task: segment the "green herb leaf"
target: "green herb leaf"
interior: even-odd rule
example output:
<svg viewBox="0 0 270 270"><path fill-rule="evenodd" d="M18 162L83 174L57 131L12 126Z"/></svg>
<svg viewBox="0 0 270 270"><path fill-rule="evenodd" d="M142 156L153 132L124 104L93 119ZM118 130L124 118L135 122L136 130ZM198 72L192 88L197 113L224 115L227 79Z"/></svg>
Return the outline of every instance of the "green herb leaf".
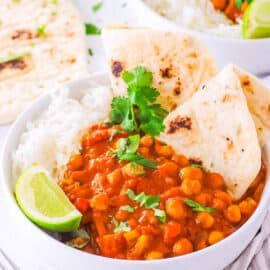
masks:
<svg viewBox="0 0 270 270"><path fill-rule="evenodd" d="M13 55L6 57L0 59L0 64L1 64L13 61L19 59L32 55L28 52L24 53L15 55Z"/></svg>
<svg viewBox="0 0 270 270"><path fill-rule="evenodd" d="M153 137L159 135L165 128L163 121L168 112L162 108L159 104L154 103L160 94L158 90L151 87L152 81L152 73L148 71L143 67L136 67L132 72L124 71L122 77L127 86L128 97L115 97L112 104L112 111L110 115L111 120L116 124L120 124L122 128L131 131L140 130Z"/></svg>
<svg viewBox="0 0 270 270"><path fill-rule="evenodd" d="M40 26L36 29L36 33L38 37L45 37L47 35L46 30L46 25L42 25Z"/></svg>
<svg viewBox="0 0 270 270"><path fill-rule="evenodd" d="M86 23L85 26L85 33L88 35L100 35L101 33L101 29L99 28L95 25L90 23Z"/></svg>
<svg viewBox="0 0 270 270"><path fill-rule="evenodd" d="M83 229L80 229L71 233L72 240L66 242L66 244L72 247L80 249L87 245L90 240L90 238L87 232ZM80 238L80 244L78 244L78 238Z"/></svg>
<svg viewBox="0 0 270 270"><path fill-rule="evenodd" d="M128 212L129 213L134 213L135 211L135 209L129 205L125 205L120 208L120 209Z"/></svg>
<svg viewBox="0 0 270 270"><path fill-rule="evenodd" d="M145 208L150 209L152 209L158 206L160 202L160 196L154 195L147 195L143 192L139 193L141 194L135 195L134 192L132 190L128 189L126 192L126 193L131 200L135 201L141 206L145 206Z"/></svg>
<svg viewBox="0 0 270 270"><path fill-rule="evenodd" d="M95 12L99 11L103 4L103 2L101 1L97 3L92 6L92 11Z"/></svg>
<svg viewBox="0 0 270 270"><path fill-rule="evenodd" d="M116 155L120 162L125 160L126 161L130 161L137 164L141 165L145 167L153 168L157 168L158 164L153 161L145 158L143 156L136 152L138 148L140 140L140 136L137 134L133 135L132 135L127 138L123 138L119 139L119 145L117 150L116 151L112 151L112 153Z"/></svg>
<svg viewBox="0 0 270 270"><path fill-rule="evenodd" d="M197 202L187 198L184 199L185 204L186 204L190 207L191 207L193 211L202 212L216 212L217 210L213 208L209 207L206 207L202 205Z"/></svg>
<svg viewBox="0 0 270 270"><path fill-rule="evenodd" d="M194 163L190 165L192 166L190 167L198 168L203 170L203 166L199 164Z"/></svg>
<svg viewBox="0 0 270 270"><path fill-rule="evenodd" d="M114 233L127 232L131 231L131 229L128 224L127 222L122 222L124 221L120 222L120 224L114 229Z"/></svg>
<svg viewBox="0 0 270 270"><path fill-rule="evenodd" d="M238 9L241 10L242 6L243 0L235 0L235 4Z"/></svg>
<svg viewBox="0 0 270 270"><path fill-rule="evenodd" d="M157 218L158 218L161 223L166 223L167 217L166 219L166 214L164 210L156 209L154 209L154 213Z"/></svg>
<svg viewBox="0 0 270 270"><path fill-rule="evenodd" d="M88 48L88 54L89 56L93 56L93 50L90 48Z"/></svg>

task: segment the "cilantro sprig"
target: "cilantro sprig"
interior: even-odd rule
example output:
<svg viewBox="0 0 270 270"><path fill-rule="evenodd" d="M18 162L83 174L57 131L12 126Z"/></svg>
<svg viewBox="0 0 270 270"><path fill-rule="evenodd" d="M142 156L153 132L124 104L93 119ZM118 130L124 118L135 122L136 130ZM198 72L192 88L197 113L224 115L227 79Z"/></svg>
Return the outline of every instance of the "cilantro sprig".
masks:
<svg viewBox="0 0 270 270"><path fill-rule="evenodd" d="M113 124L120 124L121 127L129 132L138 131L148 134L152 137L159 135L165 128L163 121L164 117L169 113L162 108L160 104L155 103L159 95L159 91L151 86L153 80L152 73L148 71L143 67L136 67L132 72L124 71L122 77L123 81L127 84L127 97L114 97L112 103L112 110L110 114L110 118Z"/></svg>
<svg viewBox="0 0 270 270"><path fill-rule="evenodd" d="M131 231L131 229L127 222L123 221L121 221L117 226L116 228L115 226L114 233L127 232Z"/></svg>
<svg viewBox="0 0 270 270"><path fill-rule="evenodd" d="M235 4L239 11L240 9L241 11L242 6L245 1L249 4L254 0L235 0Z"/></svg>
<svg viewBox="0 0 270 270"><path fill-rule="evenodd" d="M143 206L147 209L153 209L154 211L155 216L161 221L159 222L165 223L166 221L166 214L164 210L157 209L156 207L158 207L160 202L160 196L154 195L147 195L143 192L140 193L136 195L131 189L127 189L126 193L129 198L130 199L136 202L141 206Z"/></svg>
<svg viewBox="0 0 270 270"><path fill-rule="evenodd" d="M216 208L206 207L202 205L197 202L187 198L184 199L185 204L192 208L193 211L198 212L209 212L211 213L216 212Z"/></svg>
<svg viewBox="0 0 270 270"><path fill-rule="evenodd" d="M140 136L137 134L133 135L132 135L127 138L123 138L119 139L119 144L117 150L112 150L112 153L117 157L120 162L123 161L131 161L134 165L138 164L143 166L146 167L153 168L157 168L157 163L149 159L145 158L137 152L138 146L139 148Z"/></svg>

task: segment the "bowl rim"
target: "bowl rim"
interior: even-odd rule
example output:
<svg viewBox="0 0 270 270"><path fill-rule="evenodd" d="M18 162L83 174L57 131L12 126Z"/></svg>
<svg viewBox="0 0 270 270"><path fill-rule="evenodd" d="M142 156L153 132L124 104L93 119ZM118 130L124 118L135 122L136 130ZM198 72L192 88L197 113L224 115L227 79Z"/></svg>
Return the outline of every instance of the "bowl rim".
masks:
<svg viewBox="0 0 270 270"><path fill-rule="evenodd" d="M185 32L189 34L203 38L213 39L214 41L233 42L241 44L244 43L255 44L255 45L259 43L266 42L266 43L270 42L270 37L253 39L244 39L243 37L239 38L226 37L213 34L205 33L207 32L202 32L187 28L177 24L176 22L165 17L160 15L159 13L154 10L147 4L142 0L135 0L137 6L138 6L142 9L143 9L153 16L153 18L159 19L163 24L172 27L175 32L178 28L178 31Z"/></svg>
<svg viewBox="0 0 270 270"><path fill-rule="evenodd" d="M124 265L137 264L139 265L150 264L154 265L169 262L183 261L207 255L210 252L224 248L228 244L237 240L239 235L244 233L247 229L252 227L252 226L262 214L265 216L267 212L267 206L270 201L270 170L266 169L266 182L261 199L255 211L249 219L239 228L233 233L214 245L208 247L185 255L149 261L145 260L127 260L103 257L103 256L87 253L68 246L53 237L33 223L23 214L16 202L13 189L12 191L7 183L10 182L10 178L5 170L7 164L12 162L11 157L6 159L6 152L8 152L9 147L14 151L15 147L19 145L15 143L14 138L19 139L22 133L19 133L11 140L13 132L16 134L16 129L23 124L25 130L27 122L32 121L36 119L29 113L35 111L35 116L42 112L44 107L47 108L51 101L52 92L44 95L35 101L23 112L20 115L10 128L5 138L0 157L0 175L2 179L0 182L4 195L5 202L21 222L24 222L26 226L33 230L33 235L45 238L52 243L57 245L68 253L72 252L72 254L80 256L87 256L90 258L103 261L104 263L111 262ZM108 76L108 72L98 72L80 79L64 84L64 87L68 87L68 91L76 91L76 85L91 80L97 76ZM266 144L264 150L266 168L270 168L270 142ZM53 91L53 93L60 91L61 87ZM258 228L262 225L261 223Z"/></svg>

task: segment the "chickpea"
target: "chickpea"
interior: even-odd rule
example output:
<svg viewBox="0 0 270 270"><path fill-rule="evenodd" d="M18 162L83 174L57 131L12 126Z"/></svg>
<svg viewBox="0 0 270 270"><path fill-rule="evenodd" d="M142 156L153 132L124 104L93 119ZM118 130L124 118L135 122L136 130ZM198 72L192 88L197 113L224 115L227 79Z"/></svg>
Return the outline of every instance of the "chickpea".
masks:
<svg viewBox="0 0 270 270"><path fill-rule="evenodd" d="M178 197L174 197L176 198L169 199L166 203L166 213L171 217L177 220L186 218L187 216L187 210L182 199Z"/></svg>
<svg viewBox="0 0 270 270"><path fill-rule="evenodd" d="M214 198L212 203L212 207L216 209L221 211L225 209L226 205L224 201L220 199L216 198Z"/></svg>
<svg viewBox="0 0 270 270"><path fill-rule="evenodd" d="M139 237L134 247L133 253L137 258L141 256L149 247L151 243L152 239L153 238L149 235L144 235L144 234L140 236Z"/></svg>
<svg viewBox="0 0 270 270"><path fill-rule="evenodd" d="M207 212L200 212L199 214L198 212L196 219L196 223L200 225L202 228L207 229L211 228L214 224L215 220L213 216Z"/></svg>
<svg viewBox="0 0 270 270"><path fill-rule="evenodd" d="M115 217L116 219L120 221L124 221L128 219L129 215L129 214L128 212L123 210L121 208L116 212Z"/></svg>
<svg viewBox="0 0 270 270"><path fill-rule="evenodd" d="M128 246L128 247L132 247L136 242L138 238L140 235L138 231L136 230L132 230L128 232L126 232L124 233L124 237Z"/></svg>
<svg viewBox="0 0 270 270"><path fill-rule="evenodd" d="M200 250L207 247L207 245L206 240L201 240L197 242L195 246L196 250Z"/></svg>
<svg viewBox="0 0 270 270"><path fill-rule="evenodd" d="M148 135L143 136L140 140L140 144L143 146L148 147L152 146L153 142L153 139Z"/></svg>
<svg viewBox="0 0 270 270"><path fill-rule="evenodd" d="M257 206L257 202L253 199L250 197L247 198L243 201L239 203L239 207L241 212L241 214L246 215L251 215L256 208Z"/></svg>
<svg viewBox="0 0 270 270"><path fill-rule="evenodd" d="M115 169L114 171L107 175L107 179L109 183L113 186L117 185L121 182L122 178L122 175L120 169Z"/></svg>
<svg viewBox="0 0 270 270"><path fill-rule="evenodd" d="M186 238L180 238L173 246L173 251L174 255L178 256L190 253L193 251L193 246L191 242Z"/></svg>
<svg viewBox="0 0 270 270"><path fill-rule="evenodd" d="M152 251L150 252L146 255L146 259L149 260L161 259L165 256L164 255L162 252L158 251Z"/></svg>
<svg viewBox="0 0 270 270"><path fill-rule="evenodd" d="M186 178L182 181L181 185L181 189L185 195L190 195L194 194L195 195L200 193L201 191L202 186L200 181L199 180L195 180L187 178Z"/></svg>
<svg viewBox="0 0 270 270"><path fill-rule="evenodd" d="M240 209L238 205L232 204L234 205L231 205L226 209L225 214L226 218L232 223L238 223L241 219L241 213Z"/></svg>
<svg viewBox="0 0 270 270"><path fill-rule="evenodd" d="M68 164L68 168L73 171L78 170L79 170L83 167L84 161L84 160L83 156L79 155L73 155L70 160Z"/></svg>
<svg viewBox="0 0 270 270"><path fill-rule="evenodd" d="M208 242L211 246L212 245L224 239L224 234L222 232L218 231L212 231L209 236L208 238Z"/></svg>
<svg viewBox="0 0 270 270"><path fill-rule="evenodd" d="M127 177L136 178L138 175L143 174L145 173L144 168L144 167L138 164L133 165L132 163L129 163L125 165L122 169L123 175L125 175Z"/></svg>
<svg viewBox="0 0 270 270"><path fill-rule="evenodd" d="M185 156L181 155L178 155L176 154L172 156L172 161L176 162L178 164L183 167L185 167L189 165L189 161Z"/></svg>
<svg viewBox="0 0 270 270"><path fill-rule="evenodd" d="M207 186L213 189L221 189L224 185L224 180L222 176L220 174L216 173L208 173L206 178L206 182Z"/></svg>
<svg viewBox="0 0 270 270"><path fill-rule="evenodd" d="M157 151L158 154L167 158L170 158L172 156L173 152L173 151L171 147L167 145L164 145L160 147Z"/></svg>
<svg viewBox="0 0 270 270"><path fill-rule="evenodd" d="M212 194L206 193L201 193L195 196L195 201L196 201L201 204L204 205L210 205L212 203L213 199L211 195Z"/></svg>
<svg viewBox="0 0 270 270"><path fill-rule="evenodd" d="M201 169L193 167L185 167L180 170L180 175L181 179L187 178L194 179L201 181L203 177L203 173Z"/></svg>
<svg viewBox="0 0 270 270"><path fill-rule="evenodd" d="M232 204L232 200L231 196L227 193L221 190L217 190L214 192L215 198L217 198L221 200L226 204L228 205Z"/></svg>

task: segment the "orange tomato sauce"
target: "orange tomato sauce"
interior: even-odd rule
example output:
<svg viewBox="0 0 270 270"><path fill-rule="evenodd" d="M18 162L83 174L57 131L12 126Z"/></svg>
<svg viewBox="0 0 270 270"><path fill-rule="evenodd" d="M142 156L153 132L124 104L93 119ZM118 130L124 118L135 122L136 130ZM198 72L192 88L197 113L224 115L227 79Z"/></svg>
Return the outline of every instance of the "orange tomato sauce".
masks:
<svg viewBox="0 0 270 270"><path fill-rule="evenodd" d="M113 258L136 260L161 259L185 254L205 248L216 243L236 231L252 214L256 208L264 187L265 177L265 171L263 167L257 177L241 200L235 202L226 191L224 180L218 173L208 172L197 166L192 165L193 161L182 155L176 154L171 147L151 138L146 135L141 137L138 152L145 157L154 161L159 165L156 169L146 168L139 165L133 167L129 161L119 162L110 150L116 148L120 138L125 138L131 135L124 131L111 137L119 127L115 126L110 128L105 125L94 125L88 129L81 142L81 153L70 158L64 178L58 183L71 201L83 215L81 226L87 231L91 238L87 245L81 249L87 252ZM161 221L157 216L154 209L149 209L128 197L127 190L132 190L136 195L142 192L148 195L155 195L160 197L160 202L155 208L166 214L166 220ZM184 202L185 198L193 200L204 206L215 208L215 212L200 211L196 212ZM116 228L121 222L125 224L126 229L115 232ZM127 206L133 209L127 212Z"/></svg>
<svg viewBox="0 0 270 270"><path fill-rule="evenodd" d="M241 18L243 15L248 6L248 2L246 1L243 2L241 9L238 9L236 5L235 0L211 0L215 8L216 9L222 11L231 21L236 23L238 18Z"/></svg>

